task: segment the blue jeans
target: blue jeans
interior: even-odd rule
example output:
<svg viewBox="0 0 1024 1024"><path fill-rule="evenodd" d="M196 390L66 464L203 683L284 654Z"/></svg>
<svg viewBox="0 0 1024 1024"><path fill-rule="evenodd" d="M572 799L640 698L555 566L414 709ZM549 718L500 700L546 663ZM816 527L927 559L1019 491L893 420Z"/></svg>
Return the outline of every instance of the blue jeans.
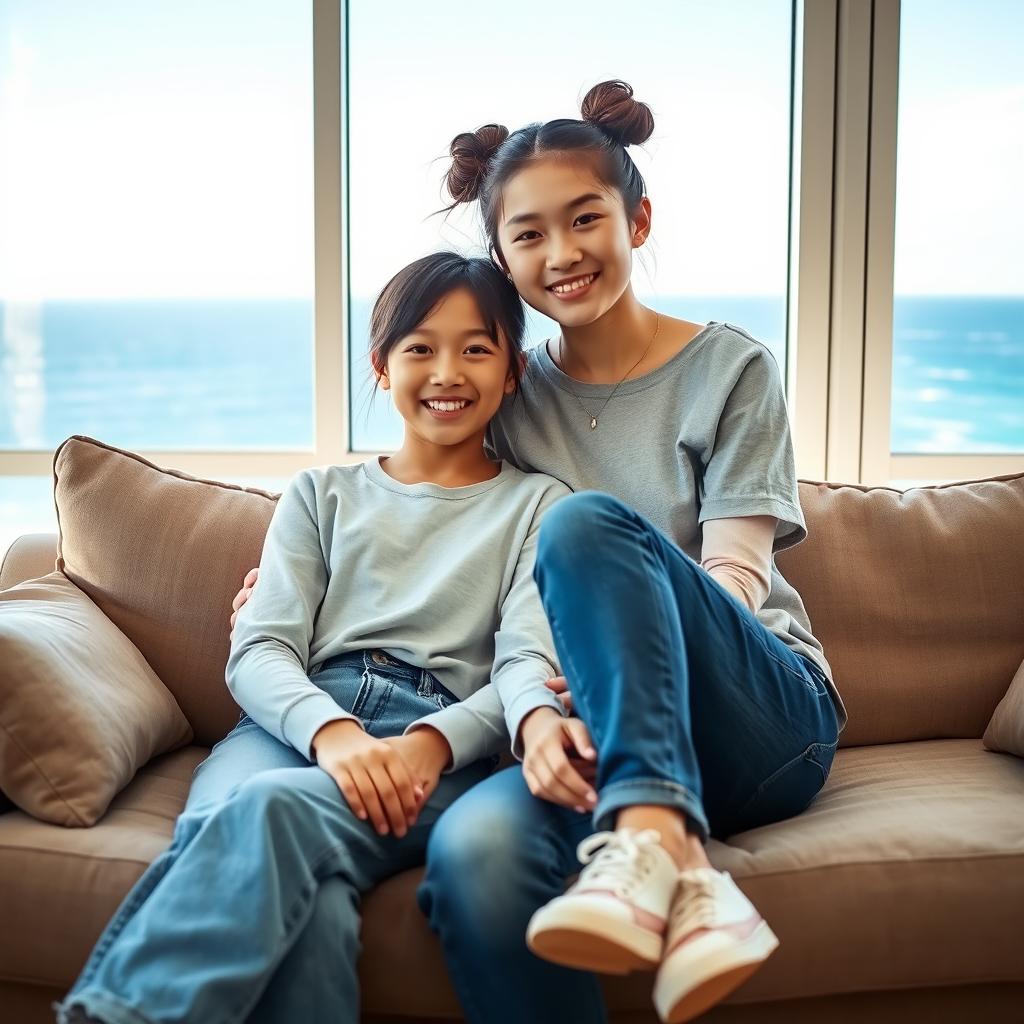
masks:
<svg viewBox="0 0 1024 1024"><path fill-rule="evenodd" d="M74 1020L72 1005L112 1024L283 1022L357 1024L359 1013L357 974L360 894L387 878L423 862L428 836L443 809L494 769L490 759L443 777L406 837L382 836L352 813L332 777L245 716L196 770L186 807L177 821L171 846L149 866L106 927L81 974L60 1007L60 1020ZM373 650L329 659L310 678L342 707L357 714L373 737L398 736L410 722L456 700L431 674Z"/></svg>
<svg viewBox="0 0 1024 1024"><path fill-rule="evenodd" d="M604 1021L606 1016L596 976L543 962L530 953L523 940L531 914L564 890L567 877L578 870L575 845L596 829L613 828L617 811L634 804L658 804L678 809L696 835L722 837L796 815L808 806L828 776L837 743L837 718L819 667L782 643L711 576L636 512L607 495L587 491L563 499L547 513L541 527L535 575L578 714L588 727L598 752L597 805L592 817L532 797L517 766L492 776L449 808L431 837L419 902L442 942L448 967L469 1024L533 1024Z"/></svg>

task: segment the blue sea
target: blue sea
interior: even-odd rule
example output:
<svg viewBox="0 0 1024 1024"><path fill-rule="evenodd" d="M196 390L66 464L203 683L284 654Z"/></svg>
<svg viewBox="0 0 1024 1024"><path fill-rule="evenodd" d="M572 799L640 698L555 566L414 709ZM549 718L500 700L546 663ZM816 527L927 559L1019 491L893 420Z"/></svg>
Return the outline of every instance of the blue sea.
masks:
<svg viewBox="0 0 1024 1024"><path fill-rule="evenodd" d="M281 449L313 447L312 303L307 300L139 301L0 304L0 449L53 448L71 433L83 433L132 449ZM1024 450L1024 298L943 298L899 297L895 306L892 451L897 452L999 452ZM765 343L783 365L785 307L783 298L671 297L648 300L665 312L698 321L714 319L739 324ZM398 443L401 428L384 394L371 399L363 340L352 346L352 431L356 450L389 449ZM353 338L365 340L370 300L355 300L351 310ZM551 323L535 316L530 325L533 342L549 335Z"/></svg>

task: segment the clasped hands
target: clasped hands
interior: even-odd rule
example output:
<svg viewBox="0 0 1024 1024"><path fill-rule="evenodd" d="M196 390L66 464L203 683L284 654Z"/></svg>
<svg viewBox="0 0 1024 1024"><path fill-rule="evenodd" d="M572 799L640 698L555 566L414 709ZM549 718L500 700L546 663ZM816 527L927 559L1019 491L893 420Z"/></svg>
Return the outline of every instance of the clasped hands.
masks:
<svg viewBox="0 0 1024 1024"><path fill-rule="evenodd" d="M380 835L406 836L452 758L448 740L437 730L427 724L402 736L377 739L367 734L356 720L342 719L326 723L313 737L313 751L318 765L332 777L354 813L362 820L368 820ZM522 722L520 731L524 750L522 769L530 791L536 796L584 813L592 809L597 799L591 785L596 774L596 754L585 725L577 718L566 718L547 706L534 709ZM568 712L572 710L572 699L565 677L556 677L547 683Z"/></svg>

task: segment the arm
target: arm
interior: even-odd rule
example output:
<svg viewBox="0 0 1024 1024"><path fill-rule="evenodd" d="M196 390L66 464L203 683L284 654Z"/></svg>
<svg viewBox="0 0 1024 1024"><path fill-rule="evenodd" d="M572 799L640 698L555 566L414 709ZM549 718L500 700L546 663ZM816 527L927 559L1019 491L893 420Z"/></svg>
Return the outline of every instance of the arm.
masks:
<svg viewBox="0 0 1024 1024"><path fill-rule="evenodd" d="M227 686L238 703L266 730L313 761L312 739L327 722L354 718L309 680L306 670L317 612L327 590L328 572L322 553L313 482L307 473L300 473L292 480L280 498L266 536L260 565L259 582L238 614L226 674Z"/></svg>
<svg viewBox="0 0 1024 1024"><path fill-rule="evenodd" d="M509 741L501 699L493 683L488 683L465 699L411 723L402 734L407 736L419 730L436 731L448 748L448 761L442 773L453 772L475 761L507 748Z"/></svg>
<svg viewBox="0 0 1024 1024"><path fill-rule="evenodd" d="M703 524L701 565L710 575L753 613L757 612L770 593L772 550L777 520L774 516L757 515L709 520Z"/></svg>
<svg viewBox="0 0 1024 1024"><path fill-rule="evenodd" d="M533 575L541 520L545 511L558 500L571 492L560 485L548 490L539 504L516 562L512 582L501 609L500 627L495 637L495 659L492 671L492 680L503 705L508 734L512 739L512 752L517 759L522 760L524 752L521 728L524 719L538 708L548 707L564 718L566 710L547 684L548 680L560 674L552 635Z"/></svg>
<svg viewBox="0 0 1024 1024"><path fill-rule="evenodd" d="M753 342L749 354L743 362L723 404L710 450L704 454L699 490L699 523L706 529L710 521L754 517L773 517L777 520L772 546L775 552L793 546L806 538L806 526L801 508L785 397L777 365L768 350ZM738 552L725 550L730 557Z"/></svg>

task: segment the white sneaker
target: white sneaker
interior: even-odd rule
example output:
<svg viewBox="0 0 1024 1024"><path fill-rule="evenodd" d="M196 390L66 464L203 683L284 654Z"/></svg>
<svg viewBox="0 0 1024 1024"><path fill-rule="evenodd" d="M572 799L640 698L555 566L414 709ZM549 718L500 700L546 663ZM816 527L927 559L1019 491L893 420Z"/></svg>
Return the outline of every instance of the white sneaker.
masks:
<svg viewBox="0 0 1024 1024"><path fill-rule="evenodd" d="M623 829L591 835L577 847L577 855L584 868L576 882L564 893L533 914L527 930L527 945L538 957L566 966L612 974L624 974L636 969L650 969L661 960L668 913L677 884L678 870L669 854L661 845L658 831Z"/></svg>
<svg viewBox="0 0 1024 1024"><path fill-rule="evenodd" d="M671 1024L690 1020L716 1004L753 974L778 946L778 940L765 921L728 874L710 868L689 869L679 874L679 890L671 911L664 956L656 978L653 996L661 1021Z"/></svg>

